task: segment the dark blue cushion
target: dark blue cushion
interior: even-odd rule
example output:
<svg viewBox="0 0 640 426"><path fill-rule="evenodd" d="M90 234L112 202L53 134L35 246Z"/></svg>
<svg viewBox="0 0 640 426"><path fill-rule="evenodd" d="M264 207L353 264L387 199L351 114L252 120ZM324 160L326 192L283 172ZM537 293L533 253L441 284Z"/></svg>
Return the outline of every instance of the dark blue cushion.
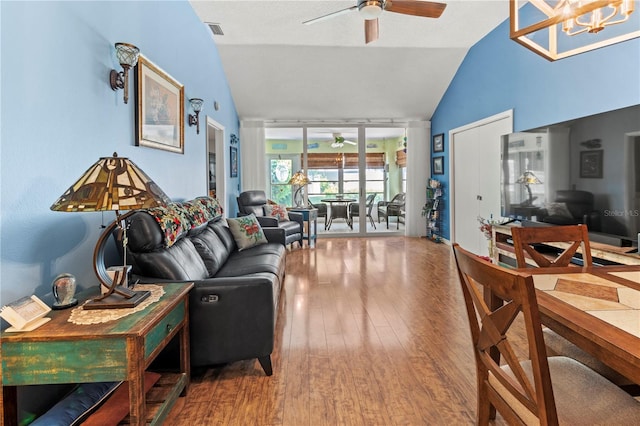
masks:
<svg viewBox="0 0 640 426"><path fill-rule="evenodd" d="M35 420L31 425L48 426L66 426L79 424L107 398L108 398L121 382L99 382L95 383L87 383L79 384L64 398L55 405L43 415Z"/></svg>

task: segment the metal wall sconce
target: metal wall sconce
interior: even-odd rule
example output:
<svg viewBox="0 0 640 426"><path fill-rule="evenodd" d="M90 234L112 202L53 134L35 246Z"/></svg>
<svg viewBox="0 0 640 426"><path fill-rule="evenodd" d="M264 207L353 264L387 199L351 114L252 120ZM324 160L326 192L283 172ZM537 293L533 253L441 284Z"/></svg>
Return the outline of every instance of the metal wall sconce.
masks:
<svg viewBox="0 0 640 426"><path fill-rule="evenodd" d="M137 64L139 53L139 49L134 45L126 43L116 43L115 45L117 58L124 71L118 72L115 70L111 70L110 75L110 83L112 90L116 91L119 89L124 89L124 103L128 104L128 71Z"/></svg>
<svg viewBox="0 0 640 426"><path fill-rule="evenodd" d="M197 134L199 134L199 112L201 111L203 103L203 99L197 98L190 98L189 101L193 110L195 113L195 115L190 114L188 115L189 121L190 126L196 125L197 129Z"/></svg>

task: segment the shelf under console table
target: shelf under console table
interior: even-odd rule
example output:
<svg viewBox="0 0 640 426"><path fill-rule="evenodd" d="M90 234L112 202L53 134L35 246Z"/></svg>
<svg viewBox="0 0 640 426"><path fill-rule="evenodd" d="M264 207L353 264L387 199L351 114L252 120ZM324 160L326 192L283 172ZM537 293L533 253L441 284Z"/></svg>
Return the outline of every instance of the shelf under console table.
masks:
<svg viewBox="0 0 640 426"><path fill-rule="evenodd" d="M600 262L610 264L640 265L640 256L637 252L637 247L621 247L590 241L591 253L594 263ZM520 225L514 224L506 225L494 225L492 228L493 252L492 258L494 263L516 267L516 258L511 238L512 238L511 228ZM568 248L569 243L548 243L547 245L560 249ZM578 253L581 253L581 249L578 249ZM532 260L531 265L535 265Z"/></svg>
<svg viewBox="0 0 640 426"><path fill-rule="evenodd" d="M52 311L50 321L34 331L12 333L2 332L0 345L2 356L2 390L0 394L0 415L5 425L17 424L17 396L16 387L25 385L124 381L123 385L128 385L129 401L129 412L128 423L134 425L161 424L180 394L186 394L190 378L188 295L194 284L162 284L163 293L159 300L139 311L115 320L94 324L75 324L69 321L72 309ZM178 340L180 348L178 371L164 373L159 381L170 388L165 393L166 399L152 408L146 400L144 381L145 372L152 362L175 336ZM83 301L98 295L98 286L78 294L78 300Z"/></svg>

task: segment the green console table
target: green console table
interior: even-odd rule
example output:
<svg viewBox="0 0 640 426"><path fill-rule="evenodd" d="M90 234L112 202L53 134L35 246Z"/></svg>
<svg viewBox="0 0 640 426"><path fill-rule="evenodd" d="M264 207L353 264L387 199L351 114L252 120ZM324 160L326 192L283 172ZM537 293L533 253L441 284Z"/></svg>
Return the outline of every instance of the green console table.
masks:
<svg viewBox="0 0 640 426"><path fill-rule="evenodd" d="M34 331L11 333L4 332L1 336L0 353L2 357L0 413L5 425L17 424L16 387L37 384L52 384L115 381L125 381L129 388L129 423L133 425L161 424L180 394L186 394L189 383L190 371L188 315L188 293L194 284L162 284L165 294L157 301L140 311L116 320L98 324L80 325L68 322L72 309L49 312L51 320ZM157 382L163 382L165 400L151 407L147 404L144 389L144 372L174 336L178 336L180 347L179 371L167 373ZM77 295L80 301L97 296L98 286Z"/></svg>

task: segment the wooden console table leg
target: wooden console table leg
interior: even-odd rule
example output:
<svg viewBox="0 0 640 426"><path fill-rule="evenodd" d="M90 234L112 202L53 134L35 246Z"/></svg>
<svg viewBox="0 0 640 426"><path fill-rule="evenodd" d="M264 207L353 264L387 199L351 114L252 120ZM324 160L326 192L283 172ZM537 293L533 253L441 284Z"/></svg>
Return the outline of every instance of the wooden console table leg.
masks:
<svg viewBox="0 0 640 426"><path fill-rule="evenodd" d="M2 414L3 425L8 426L12 426L17 425L17 387L13 386L2 386L0 389L0 411Z"/></svg>
<svg viewBox="0 0 640 426"><path fill-rule="evenodd" d="M130 425L146 425L145 407L144 374L145 373L144 358L144 343L144 339L138 338L129 343L129 377L128 381L129 391L130 417Z"/></svg>

